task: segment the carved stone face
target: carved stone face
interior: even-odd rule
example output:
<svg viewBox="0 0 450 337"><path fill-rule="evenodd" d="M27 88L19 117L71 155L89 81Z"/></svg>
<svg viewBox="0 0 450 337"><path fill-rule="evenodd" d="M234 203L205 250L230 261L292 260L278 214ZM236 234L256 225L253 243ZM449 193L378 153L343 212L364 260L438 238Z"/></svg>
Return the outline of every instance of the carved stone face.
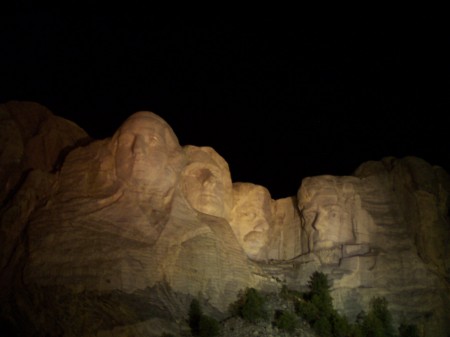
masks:
<svg viewBox="0 0 450 337"><path fill-rule="evenodd" d="M248 256L257 260L265 258L265 248L267 243L272 214L271 199L270 194L264 187L248 183L238 183L233 185L233 203L232 214L230 223L235 234Z"/></svg>
<svg viewBox="0 0 450 337"><path fill-rule="evenodd" d="M310 250L318 250L332 248L347 243L353 243L355 240L353 220L353 214L355 211L355 204L354 200L355 194L352 184L349 182L345 182L346 177L342 177L320 176L320 177L305 178L299 191L299 205L304 223L304 227L309 235L309 240Z"/></svg>
<svg viewBox="0 0 450 337"><path fill-rule="evenodd" d="M168 124L158 116L150 112L138 112L129 117L114 136L113 140L116 144L116 176L127 183L129 188L134 191L153 194L156 199L166 200L171 197L179 172L181 169L183 156L177 138Z"/></svg>
<svg viewBox="0 0 450 337"><path fill-rule="evenodd" d="M184 149L188 159L188 163L182 173L182 190L185 197L193 209L203 213L219 217L228 218L231 205L231 194L232 184L228 166L224 160L212 148L204 147L186 146Z"/></svg>

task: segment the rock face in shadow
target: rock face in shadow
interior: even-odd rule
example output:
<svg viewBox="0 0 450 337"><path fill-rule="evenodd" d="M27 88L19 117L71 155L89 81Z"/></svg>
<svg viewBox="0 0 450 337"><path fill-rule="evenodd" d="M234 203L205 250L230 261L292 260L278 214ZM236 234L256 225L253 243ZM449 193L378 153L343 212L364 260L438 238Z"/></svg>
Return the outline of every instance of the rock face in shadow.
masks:
<svg viewBox="0 0 450 337"><path fill-rule="evenodd" d="M446 336L448 321L450 267L448 214L450 181L445 171L418 158L387 159L362 164L351 177L322 176L305 178L296 196L273 201L266 187L245 183L233 183L227 162L211 147L180 146L174 132L163 119L151 112L139 112L129 117L111 138L93 141L75 124L55 116L38 104L14 102L0 106L1 129L0 142L0 180L2 184L0 216L0 275L1 325L17 335L52 336L159 336L165 331L179 336L186 327L187 309L192 298L199 298L207 312L217 318L226 317L229 303L234 302L239 291L247 287L276 291L284 284L302 291L313 271L324 271L332 281L334 305L352 319L366 307L372 296L386 296L397 323L404 321L418 323L425 336Z"/></svg>
<svg viewBox="0 0 450 337"><path fill-rule="evenodd" d="M2 188L0 192L0 202L4 203L6 198L13 193L13 190L18 188L25 178L26 172L33 170L40 170L44 172L49 172L55 169L59 165L65 154L78 145L85 143L89 140L88 134L71 121L55 116L44 106L31 102L9 102L0 106L0 184Z"/></svg>

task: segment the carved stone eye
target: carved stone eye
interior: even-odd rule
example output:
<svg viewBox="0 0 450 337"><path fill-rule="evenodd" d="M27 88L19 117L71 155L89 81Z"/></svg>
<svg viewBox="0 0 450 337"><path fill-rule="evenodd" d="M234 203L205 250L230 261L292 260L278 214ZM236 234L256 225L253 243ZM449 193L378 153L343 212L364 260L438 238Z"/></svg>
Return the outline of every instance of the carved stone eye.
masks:
<svg viewBox="0 0 450 337"><path fill-rule="evenodd" d="M151 136L149 140L149 144L151 145L155 145L159 143L160 141L159 137L155 136Z"/></svg>
<svg viewBox="0 0 450 337"><path fill-rule="evenodd" d="M212 176L212 172L210 170L203 168L198 170L195 173L196 178L203 182L203 181L207 180Z"/></svg>
<svg viewBox="0 0 450 337"><path fill-rule="evenodd" d="M257 215L253 212L245 212L243 215L246 217L244 218L250 219L250 220L255 218L256 216Z"/></svg>

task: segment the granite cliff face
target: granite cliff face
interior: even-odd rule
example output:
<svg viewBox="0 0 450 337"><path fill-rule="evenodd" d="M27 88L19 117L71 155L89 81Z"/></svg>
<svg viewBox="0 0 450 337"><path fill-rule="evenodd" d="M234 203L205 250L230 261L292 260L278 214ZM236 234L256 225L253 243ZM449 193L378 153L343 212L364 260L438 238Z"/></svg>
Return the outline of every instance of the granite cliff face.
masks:
<svg viewBox="0 0 450 337"><path fill-rule="evenodd" d="M448 331L449 260L448 191L448 176L443 174L441 169L432 167L421 159L409 157L399 160L387 158L380 162L368 162L358 168L354 177L334 177L328 176L305 178L298 193L299 207L308 239L309 253L292 262L300 275L310 268L317 268L327 273L333 281L333 295L336 306L340 308L350 317L355 317L360 310L365 308L373 296L384 296L390 302L390 309L398 322L413 321L426 336L444 335L444 331ZM304 262L307 257L311 260Z"/></svg>
<svg viewBox="0 0 450 337"><path fill-rule="evenodd" d="M250 287L276 291L284 284L302 290L314 270L325 271L333 282L333 294L337 308L353 319L374 295L387 297L397 322L412 321L419 324L424 336L445 336L448 330L450 265L448 216L450 181L447 172L418 158L387 159L362 164L351 177L320 176L304 179L296 197L273 200L266 188L248 183L232 183L227 162L211 147L181 146L169 125L157 115L149 112L139 112L129 117L111 138L93 141L77 125L53 115L43 107L33 103L13 102L0 106L0 155L1 207L0 211L1 313L2 324L23 335L49 336L159 336L164 331L179 334L192 297L201 298L208 313L218 318L226 316L228 305L235 300L239 290Z"/></svg>

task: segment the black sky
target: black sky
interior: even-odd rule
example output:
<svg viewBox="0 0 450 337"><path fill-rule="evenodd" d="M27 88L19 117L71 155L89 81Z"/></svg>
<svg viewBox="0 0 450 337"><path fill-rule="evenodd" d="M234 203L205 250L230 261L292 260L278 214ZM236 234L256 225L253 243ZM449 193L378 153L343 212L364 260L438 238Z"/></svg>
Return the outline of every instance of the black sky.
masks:
<svg viewBox="0 0 450 337"><path fill-rule="evenodd" d="M385 27L381 25L341 27L335 24L302 25L293 18L234 19L214 17L198 20L183 16L167 18L123 15L110 16L104 15L62 16L48 11L28 10L2 16L0 27L0 102L11 100L36 101L48 107L54 113L74 121L95 138L109 137L129 115L140 110L150 110L161 116L172 126L181 144L210 145L229 162L233 181L248 181L266 186L275 198L294 195L303 177L322 174L349 175L361 163L368 160L379 160L383 157L414 155L450 170L448 138L449 88L449 39L444 33L417 26Z"/></svg>

